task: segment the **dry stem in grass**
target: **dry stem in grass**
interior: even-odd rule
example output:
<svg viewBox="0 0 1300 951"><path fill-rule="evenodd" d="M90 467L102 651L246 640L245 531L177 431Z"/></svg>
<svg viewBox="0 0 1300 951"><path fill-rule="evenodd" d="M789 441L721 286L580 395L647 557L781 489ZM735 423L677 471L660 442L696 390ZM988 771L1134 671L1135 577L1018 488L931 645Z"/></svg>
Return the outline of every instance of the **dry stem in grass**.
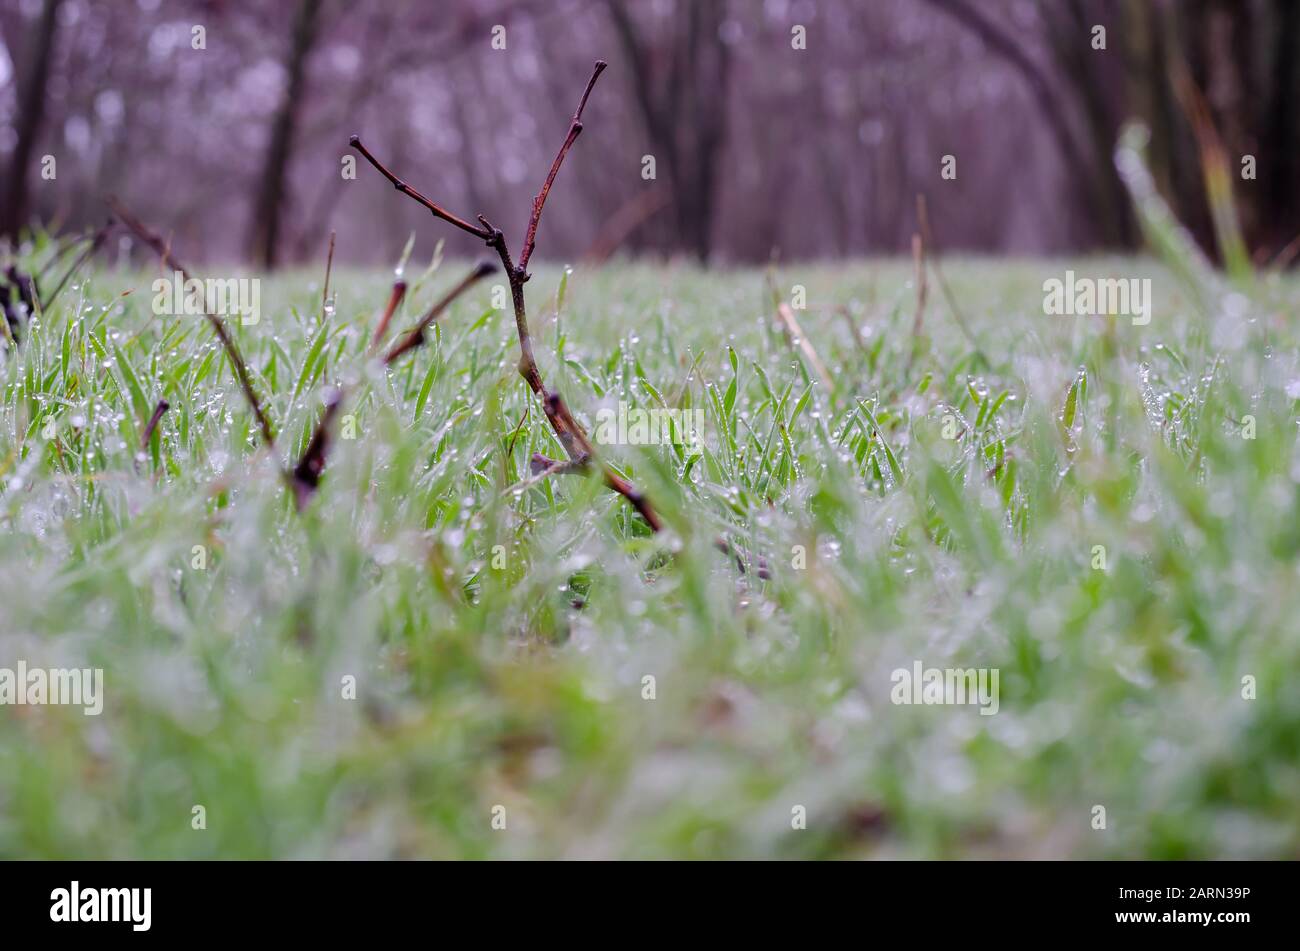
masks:
<svg viewBox="0 0 1300 951"><path fill-rule="evenodd" d="M992 367L991 362L981 347L977 338L965 320L959 308L940 267L940 251L930 226L927 203L924 195L918 195L917 204L917 212L920 238L924 248L928 248L928 261L945 300L960 328L971 344L975 354L986 367Z"/></svg>
<svg viewBox="0 0 1300 951"><path fill-rule="evenodd" d="M767 278L774 306L786 341L789 346L798 348L814 371L825 389L828 400L833 390L833 384L829 373L811 341L802 329L791 307L781 300L772 274L769 270Z"/></svg>
<svg viewBox="0 0 1300 951"><path fill-rule="evenodd" d="M269 419L253 386L244 360L222 318L218 315L204 311L204 315L212 327L229 358L238 380L259 424L265 445L271 449L275 447L275 437ZM159 235L148 228L114 197L110 196L105 201L121 221L143 241L153 249L164 265L179 273L187 283L191 280L190 273L172 254L169 246Z"/></svg>
<svg viewBox="0 0 1300 951"><path fill-rule="evenodd" d="M142 431L140 446L142 451L147 450L153 434L162 417L170 408L170 404L164 399L160 399L157 404L146 425Z"/></svg>
<svg viewBox="0 0 1300 951"><path fill-rule="evenodd" d="M325 464L330 443L330 426L345 395L341 389L333 389L326 398L326 407L301 458L292 470L283 473L293 493L298 510L303 509L317 490ZM269 419L253 386L244 360L221 317L210 313L205 313L227 354L247 399L257 418L267 447L274 450L275 440ZM495 270L495 264L484 262L475 267L468 275L432 307L416 327L393 347L384 359L384 365L391 365L398 357L422 344L424 331L465 290ZM116 216L157 253L165 266L179 272L188 283L190 272L176 260L166 242L137 218L115 198L106 199ZM385 327L405 291L405 284L397 282L382 322ZM142 439L145 444L166 407L165 401L156 409Z"/></svg>
<svg viewBox="0 0 1300 951"><path fill-rule="evenodd" d="M376 328L371 345L372 351L379 346L385 336L389 323L404 297L407 289L407 284L403 280L399 279L394 282L390 296L382 316Z"/></svg>
<svg viewBox="0 0 1300 951"><path fill-rule="evenodd" d="M331 230L322 295L321 320L323 321L328 307L329 291L331 272L336 240L336 232Z"/></svg>
<svg viewBox="0 0 1300 951"><path fill-rule="evenodd" d="M584 429L573 416L558 393L547 389L534 356L531 333L527 322L524 285L530 278L527 268L535 247L537 231L546 200L566 155L583 129L581 117L594 86L607 64L597 61L573 116L565 139L532 206L530 216L518 263L513 260L502 231L481 215L477 216L479 224L475 225L444 209L399 178L376 158L362 143L359 136L353 134L349 143L398 190L428 210L436 217L482 240L498 254L509 282L520 348L518 371L541 402L547 419L569 458L573 471L586 471L598 465L607 485L626 498L656 533L662 529L662 523L648 500L629 482L607 466L596 462L593 447Z"/></svg>
<svg viewBox="0 0 1300 951"><path fill-rule="evenodd" d="M68 281L80 268L102 245L114 227L114 223L110 221L96 231L91 237L89 246L83 251L69 268L47 300L42 301L42 308L47 309L53 304Z"/></svg>
<svg viewBox="0 0 1300 951"><path fill-rule="evenodd" d="M347 396L343 388L335 388L326 396L325 409L299 462L287 476L294 493L296 505L300 512L305 508L319 487L320 478L325 466L331 442L331 426L339 407ZM423 345L425 331L454 301L470 287L496 270L496 265L490 262L481 262L454 287L430 308L415 328L398 340L381 361L385 367L391 366L402 355ZM371 348L372 353L382 337L382 333L405 292L406 285L399 280L394 287Z"/></svg>

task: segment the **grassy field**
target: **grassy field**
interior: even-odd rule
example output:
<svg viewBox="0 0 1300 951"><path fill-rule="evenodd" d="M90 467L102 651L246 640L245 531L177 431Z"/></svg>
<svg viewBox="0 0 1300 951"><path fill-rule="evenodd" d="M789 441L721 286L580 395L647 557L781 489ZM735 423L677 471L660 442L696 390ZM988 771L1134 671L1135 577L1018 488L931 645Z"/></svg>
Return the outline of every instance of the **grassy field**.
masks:
<svg viewBox="0 0 1300 951"><path fill-rule="evenodd" d="M335 270L336 307L323 315L319 272L263 281L261 322L237 333L281 439L277 456L261 451L252 416L204 320L153 316L149 274L99 270L70 287L0 364L0 666L103 667L103 715L57 706L0 707L0 857L1297 857L1300 847L1300 454L1297 432L1300 283L1262 275L1238 290L1195 268L1097 260L944 263L951 301L932 276L919 338L911 262L779 268L773 277L784 300L802 284L809 307L795 312L832 385L776 323L763 272L620 265L585 272L540 268L527 289L542 373L592 429L600 406L703 408L703 446L610 446L604 455L644 488L669 527L658 537L599 481L564 474L528 483L530 454L564 455L517 371L513 317L491 307L491 279L454 304L428 345L384 373L362 359L392 275ZM1066 271L1153 277L1153 319L1045 317L1042 284ZM1000 709L892 704L892 670L924 666L998 669ZM355 382L319 494L299 516L279 474L313 430L325 384ZM413 286L395 330L463 274L465 262L445 262ZM140 430L160 397L171 403L148 450L138 454ZM713 547L718 535L736 545L747 571Z"/></svg>

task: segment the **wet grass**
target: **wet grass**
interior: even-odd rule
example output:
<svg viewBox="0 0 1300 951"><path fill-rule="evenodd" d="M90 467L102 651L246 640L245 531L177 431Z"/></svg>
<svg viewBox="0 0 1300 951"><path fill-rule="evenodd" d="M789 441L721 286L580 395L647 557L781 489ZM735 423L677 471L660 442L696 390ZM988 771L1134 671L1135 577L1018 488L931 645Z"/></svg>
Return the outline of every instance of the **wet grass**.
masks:
<svg viewBox="0 0 1300 951"><path fill-rule="evenodd" d="M517 372L513 318L492 306L491 280L454 305L430 344L387 373L366 370L363 354L392 277L335 268L336 306L322 315L318 274L263 281L261 321L237 334L281 438L277 455L260 451L253 418L204 320L153 316L148 274L99 271L71 286L0 364L0 665L103 667L106 709L96 718L69 707L0 707L0 856L58 857L1295 857L1300 847L1300 501L1298 281L1265 276L1231 289L1211 275L1137 259L946 263L952 303L934 282L918 339L910 262L780 268L774 279L785 300L802 284L809 304L797 318L832 379L829 391L774 320L762 273L626 266L572 273L540 269L528 288L542 372L592 430L600 406L703 408L703 445L607 447L608 458L643 487L670 528L658 537L599 482L566 475L524 485L532 452L564 456ZM1153 278L1153 320L1045 317L1042 282L1065 272ZM1000 710L891 704L891 671L914 664L1000 670ZM311 434L326 383L355 382L319 495L299 516L279 475ZM450 261L413 286L393 331L401 330L464 270ZM159 398L171 405L143 453L138 437ZM722 534L744 554L745 573L712 546Z"/></svg>

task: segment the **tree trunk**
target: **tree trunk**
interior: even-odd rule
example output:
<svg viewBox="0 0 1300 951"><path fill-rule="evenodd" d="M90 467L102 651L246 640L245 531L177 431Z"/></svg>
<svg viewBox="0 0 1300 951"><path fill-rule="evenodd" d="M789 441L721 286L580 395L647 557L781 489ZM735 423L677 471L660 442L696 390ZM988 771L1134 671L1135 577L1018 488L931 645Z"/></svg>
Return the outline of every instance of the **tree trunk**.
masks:
<svg viewBox="0 0 1300 951"><path fill-rule="evenodd" d="M303 91L306 62L315 43L321 0L300 0L294 20L292 43L286 66L288 80L282 100L274 118L257 198L254 205L250 242L250 257L268 269L274 269L277 263L286 176L294 142L298 110Z"/></svg>
<svg viewBox="0 0 1300 951"><path fill-rule="evenodd" d="M34 46L27 51L30 67L22 90L17 140L9 170L7 191L0 228L0 236L9 235L16 239L26 215L28 196L26 186L28 167L44 120L46 92L57 25L57 15L61 0L45 0L37 30Z"/></svg>

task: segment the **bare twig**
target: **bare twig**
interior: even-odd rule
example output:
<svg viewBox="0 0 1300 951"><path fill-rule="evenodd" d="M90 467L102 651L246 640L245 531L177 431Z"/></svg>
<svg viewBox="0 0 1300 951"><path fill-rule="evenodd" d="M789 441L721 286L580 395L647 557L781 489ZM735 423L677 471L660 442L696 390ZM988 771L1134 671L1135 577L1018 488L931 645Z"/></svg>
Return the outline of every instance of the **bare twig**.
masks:
<svg viewBox="0 0 1300 951"><path fill-rule="evenodd" d="M488 261L482 261L459 283L431 307L414 329L397 341L389 351L383 361L385 366L390 365L403 354L422 345L425 331L445 310L455 299L476 282L496 271L496 265Z"/></svg>
<svg viewBox="0 0 1300 951"><path fill-rule="evenodd" d="M66 272L48 299L42 302L43 309L47 309L51 306L73 274L77 272L87 259L93 255L101 246L114 226L113 222L109 222L96 231L91 239L91 243L78 257Z"/></svg>
<svg viewBox="0 0 1300 951"><path fill-rule="evenodd" d="M325 400L325 409L302 456L296 466L284 474L293 492L298 512L304 510L319 487L321 475L325 467L331 442L331 424L348 393L343 387L336 387L329 391ZM422 345L424 332L445 310L451 303L475 283L496 270L496 265L489 261L479 264L459 283L434 305L415 328L396 343L383 360L383 366L389 366L402 355ZM394 286L385 315L385 324L406 290L404 282L398 281Z"/></svg>
<svg viewBox="0 0 1300 951"><path fill-rule="evenodd" d="M582 129L581 117L596 81L608 64L597 61L573 116L565 139L533 204L521 256L517 265L513 260L503 233L482 215L477 216L480 226L476 227L444 209L402 181L365 148L356 134L351 137L350 144L397 189L443 220L483 240L497 252L510 285L520 348L519 373L542 403L547 419L571 462L583 468L594 459L594 451L585 431L573 416L558 393L547 390L533 353L531 333L527 322L524 285L528 280L527 265L532 255L541 214L547 197L566 155ZM661 531L662 523L647 499L629 482L607 466L601 465L606 483L625 498L640 513L655 532ZM393 349L417 346L422 337L408 337Z"/></svg>
<svg viewBox="0 0 1300 951"><path fill-rule="evenodd" d="M383 314L376 328L371 345L372 350L381 344L385 335L390 322L406 293L407 285L403 280L399 279L394 282L391 293Z"/></svg>
<svg viewBox="0 0 1300 951"><path fill-rule="evenodd" d="M773 270L769 268L766 279L773 306L786 343L792 348L798 348L814 371L829 395L834 388L830 375L812 343L802 329L791 307L782 301L777 286Z"/></svg>
<svg viewBox="0 0 1300 951"><path fill-rule="evenodd" d="M491 237L490 231L478 228L440 207L398 178L376 159L362 143L359 135L353 134L350 138L350 145L354 148L399 191L416 201L427 209L435 216L477 237L486 240Z"/></svg>
<svg viewBox="0 0 1300 951"><path fill-rule="evenodd" d="M325 399L325 409L299 462L287 477L294 493L295 503L299 512L303 511L318 488L325 465L330 441L330 428L343 397L342 391L336 388L329 391Z"/></svg>
<svg viewBox="0 0 1300 951"><path fill-rule="evenodd" d="M862 338L861 332L857 326L850 310L847 306L842 304L836 306L836 311L843 317L851 337L854 343L859 350L866 352L867 348Z"/></svg>
<svg viewBox="0 0 1300 951"><path fill-rule="evenodd" d="M931 230L928 214L928 208L923 196L918 196L918 220L921 237L929 251L929 262L946 302L960 328L971 344L976 355L986 367L992 368L992 363L980 345L979 340L966 322L940 267L940 250Z"/></svg>
<svg viewBox="0 0 1300 951"><path fill-rule="evenodd" d="M166 413L170 407L168 402L164 399L160 399L142 432L140 446L142 451L147 450L152 436L162 417Z"/></svg>
<svg viewBox="0 0 1300 951"><path fill-rule="evenodd" d="M268 417L254 388L245 362L221 317L206 311L204 315L209 322L226 352L246 397L258 421L267 448L274 448L275 436ZM174 258L167 243L156 233L147 227L113 196L108 196L105 201L122 222L158 254L164 266L178 272L187 283L191 279L188 270Z"/></svg>
<svg viewBox="0 0 1300 951"><path fill-rule="evenodd" d="M331 230L322 297L322 304L321 319L323 320L328 304L330 278L334 253L336 237L336 232Z"/></svg>
<svg viewBox="0 0 1300 951"><path fill-rule="evenodd" d="M527 266L534 249L536 234L542 210L550 189L569 150L583 129L581 116L590 95L598 78L607 66L605 61L596 61L593 71L574 114L565 140L554 160L545 182L533 202L531 215L518 266L523 275L523 279L527 281Z"/></svg>
<svg viewBox="0 0 1300 951"><path fill-rule="evenodd" d="M914 340L920 337L922 331L925 308L928 296L928 286L926 274L925 245L922 236L918 233L913 235L912 243L916 289L916 306L912 332ZM923 208L923 199L919 199L921 206Z"/></svg>
<svg viewBox="0 0 1300 951"><path fill-rule="evenodd" d="M825 387L828 398L833 389L833 383L828 371L807 335L803 331L792 309L783 301L777 304L777 311L786 333L787 341L793 346L798 346Z"/></svg>
<svg viewBox="0 0 1300 951"><path fill-rule="evenodd" d="M661 531L663 526L661 520L642 494L629 482L607 466L601 466L601 474L607 486L625 497L642 516L656 533ZM533 453L530 462L530 471L533 478L527 481L527 485L553 474L565 475L572 474L586 475L592 473L592 466L588 460L554 460L540 453Z"/></svg>

